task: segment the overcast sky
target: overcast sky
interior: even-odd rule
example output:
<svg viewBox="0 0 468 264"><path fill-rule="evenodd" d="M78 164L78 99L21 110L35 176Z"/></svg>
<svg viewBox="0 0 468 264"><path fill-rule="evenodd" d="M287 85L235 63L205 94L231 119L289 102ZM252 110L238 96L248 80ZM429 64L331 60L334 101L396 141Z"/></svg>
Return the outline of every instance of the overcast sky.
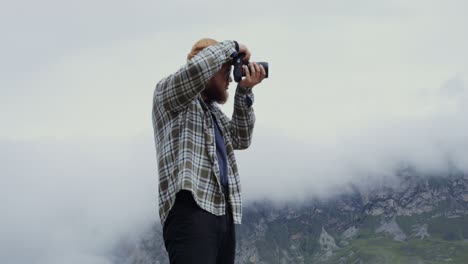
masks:
<svg viewBox="0 0 468 264"><path fill-rule="evenodd" d="M186 56L194 42L204 36L219 40L234 39L248 46L254 61L269 61L270 77L254 88L257 121L251 148L237 153L245 204L263 197L280 201L339 192L347 183L381 179L402 164L409 164L426 173L444 173L450 166L468 172L468 86L467 1L344 1L183 1L46 1L15 1L3 4L0 13L1 40L0 45L0 120L0 190L2 218L0 228L0 263L110 263L105 256L119 238L128 234L137 235L159 218L157 211L157 166L151 117L152 95L156 82L185 64ZM235 82L230 85L231 100L221 108L231 116Z"/></svg>

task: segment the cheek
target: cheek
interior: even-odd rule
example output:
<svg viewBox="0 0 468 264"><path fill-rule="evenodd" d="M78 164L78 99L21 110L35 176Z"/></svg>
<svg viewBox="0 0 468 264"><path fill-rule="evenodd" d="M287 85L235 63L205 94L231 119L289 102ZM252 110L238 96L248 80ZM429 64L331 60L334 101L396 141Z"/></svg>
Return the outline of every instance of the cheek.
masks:
<svg viewBox="0 0 468 264"><path fill-rule="evenodd" d="M217 77L217 82L218 86L222 86L225 85L225 81L226 82L224 78L225 77L219 77L218 79Z"/></svg>

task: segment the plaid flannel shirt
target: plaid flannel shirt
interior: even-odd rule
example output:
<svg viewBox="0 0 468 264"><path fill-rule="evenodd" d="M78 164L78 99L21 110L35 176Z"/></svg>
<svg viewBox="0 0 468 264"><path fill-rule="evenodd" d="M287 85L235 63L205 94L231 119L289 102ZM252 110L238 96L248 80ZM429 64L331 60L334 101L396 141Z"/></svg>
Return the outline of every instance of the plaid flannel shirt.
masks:
<svg viewBox="0 0 468 264"><path fill-rule="evenodd" d="M153 96L152 117L158 163L159 181L159 213L162 226L175 201L176 193L182 189L191 191L195 201L203 209L215 215L224 215L226 203L229 202L232 208L234 223L241 224L242 214L241 188L235 156L234 149L247 149L251 142L255 119L254 111L252 105L254 98L251 88L247 88L237 85L234 100L234 108L232 119L228 118L216 104L206 104L202 99L200 94L203 90L207 82L216 72L220 70L223 64L232 60L231 55L236 51L234 41L228 40L203 49L176 72L164 78L157 83ZM214 124L211 113L213 113L220 127L225 141L228 160L228 167L229 195L226 201L221 187L219 166L216 155Z"/></svg>

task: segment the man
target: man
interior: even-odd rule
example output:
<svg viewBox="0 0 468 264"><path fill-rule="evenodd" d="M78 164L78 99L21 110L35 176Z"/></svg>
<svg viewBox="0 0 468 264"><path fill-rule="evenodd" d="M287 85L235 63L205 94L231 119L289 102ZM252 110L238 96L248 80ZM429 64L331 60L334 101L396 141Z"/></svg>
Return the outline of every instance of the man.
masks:
<svg viewBox="0 0 468 264"><path fill-rule="evenodd" d="M242 210L240 184L234 149L246 149L250 146L255 119L252 104L254 97L251 89L265 78L265 70L260 64L250 63L250 67L243 66L246 77L238 83L235 94L232 119L228 118L215 103L224 104L228 98L228 84L233 81L230 76L232 60L235 54L245 53L244 61L248 63L251 54L246 46L235 41L229 40L218 42L212 39L202 39L195 43L187 57L187 63L174 73L159 81L154 91L152 116L158 162L159 180L159 211L165 245L171 264L200 263L204 264L227 263L234 263L235 247L235 231L234 224L241 224Z"/></svg>

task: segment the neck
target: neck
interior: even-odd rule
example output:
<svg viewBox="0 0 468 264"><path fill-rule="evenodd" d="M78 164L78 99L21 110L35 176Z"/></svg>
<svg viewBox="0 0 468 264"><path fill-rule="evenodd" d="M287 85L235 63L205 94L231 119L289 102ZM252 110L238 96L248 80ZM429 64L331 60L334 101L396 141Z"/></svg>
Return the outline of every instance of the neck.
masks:
<svg viewBox="0 0 468 264"><path fill-rule="evenodd" d="M201 96L202 100L206 103L209 103L210 101L207 96L203 91L201 94Z"/></svg>

